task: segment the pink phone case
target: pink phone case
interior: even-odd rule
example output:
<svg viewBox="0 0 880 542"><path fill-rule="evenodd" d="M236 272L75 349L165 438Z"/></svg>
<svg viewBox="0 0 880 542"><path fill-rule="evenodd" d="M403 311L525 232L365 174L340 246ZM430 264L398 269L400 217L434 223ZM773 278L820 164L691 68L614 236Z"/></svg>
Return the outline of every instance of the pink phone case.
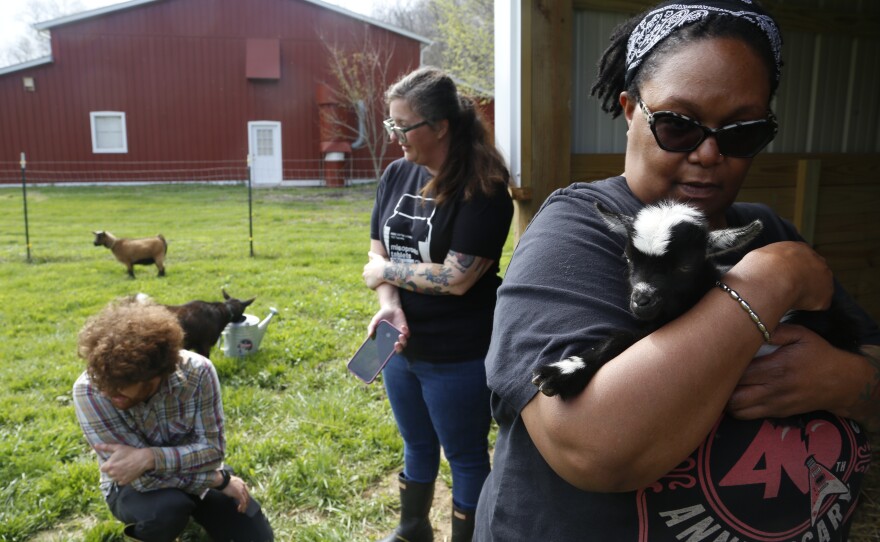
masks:
<svg viewBox="0 0 880 542"><path fill-rule="evenodd" d="M373 337L368 337L348 363L347 366L349 371L367 384L371 383L376 379L395 352L394 347L400 333L394 326L385 320L381 320L377 325Z"/></svg>

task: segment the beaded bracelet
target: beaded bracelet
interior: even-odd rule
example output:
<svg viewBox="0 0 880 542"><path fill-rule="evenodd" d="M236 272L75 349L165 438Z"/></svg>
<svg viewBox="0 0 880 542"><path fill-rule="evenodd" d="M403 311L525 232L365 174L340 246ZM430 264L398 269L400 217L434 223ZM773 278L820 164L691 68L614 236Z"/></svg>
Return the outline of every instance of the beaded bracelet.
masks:
<svg viewBox="0 0 880 542"><path fill-rule="evenodd" d="M719 280L715 283L720 289L729 294L731 298L738 302L740 306L749 316L755 324L762 335L765 343L770 344L771 342L771 336L769 331L758 315L744 299L734 290Z"/></svg>

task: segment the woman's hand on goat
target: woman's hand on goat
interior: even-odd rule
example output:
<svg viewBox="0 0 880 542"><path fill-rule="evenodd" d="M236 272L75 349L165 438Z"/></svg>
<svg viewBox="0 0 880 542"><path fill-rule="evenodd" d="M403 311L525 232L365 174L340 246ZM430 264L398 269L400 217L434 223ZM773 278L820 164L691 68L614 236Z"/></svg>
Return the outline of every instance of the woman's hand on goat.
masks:
<svg viewBox="0 0 880 542"><path fill-rule="evenodd" d="M137 448L120 444L100 443L95 445L95 451L110 455L101 465L100 470L105 473L119 485L126 485L138 478L145 472L154 468L155 460L153 453L149 448Z"/></svg>
<svg viewBox="0 0 880 542"><path fill-rule="evenodd" d="M780 324L773 333L773 344L780 347L775 351L765 356L756 357L745 370L727 405L728 414L741 419L778 418L819 410L827 410L842 416L851 416L849 410L857 401L866 384L873 379L875 371L863 356L835 348L817 334L802 326L786 324Z"/></svg>

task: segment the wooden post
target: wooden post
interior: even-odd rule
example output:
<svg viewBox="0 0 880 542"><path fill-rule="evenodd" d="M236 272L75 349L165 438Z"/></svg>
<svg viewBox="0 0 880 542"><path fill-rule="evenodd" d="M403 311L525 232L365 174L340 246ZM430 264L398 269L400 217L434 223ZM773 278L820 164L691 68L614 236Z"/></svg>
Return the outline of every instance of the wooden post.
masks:
<svg viewBox="0 0 880 542"><path fill-rule="evenodd" d="M818 201L818 195L821 176L821 160L815 159L800 159L797 165L797 174L795 195L794 224L807 242L812 245L814 241Z"/></svg>
<svg viewBox="0 0 880 542"><path fill-rule="evenodd" d="M522 171L521 188L514 192L516 203L515 235L517 240L547 196L559 186L567 186L570 179L571 143L571 115L570 111L573 10L572 0L524 0L522 31L523 40L522 93Z"/></svg>

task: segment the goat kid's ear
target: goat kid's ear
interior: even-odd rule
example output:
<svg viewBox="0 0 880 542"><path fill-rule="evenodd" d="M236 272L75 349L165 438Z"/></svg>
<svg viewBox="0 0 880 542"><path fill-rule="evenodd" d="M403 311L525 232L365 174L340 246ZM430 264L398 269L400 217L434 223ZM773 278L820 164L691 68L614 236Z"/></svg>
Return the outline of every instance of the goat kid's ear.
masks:
<svg viewBox="0 0 880 542"><path fill-rule="evenodd" d="M747 245L757 237L761 232L763 228L763 224L760 220L756 220L743 227L722 229L709 232L708 246L706 254L707 258L712 258L730 251L739 249Z"/></svg>
<svg viewBox="0 0 880 542"><path fill-rule="evenodd" d="M231 298L225 290L226 289L221 289L222 294L225 300L227 300L231 299Z"/></svg>
<svg viewBox="0 0 880 542"><path fill-rule="evenodd" d="M627 236L631 230L634 218L623 214L613 212L604 207L601 203L597 202L595 205L597 210L600 214L600 216L609 228L612 233L616 233L622 235Z"/></svg>
<svg viewBox="0 0 880 542"><path fill-rule="evenodd" d="M255 299L255 297L248 300L242 302L243 307L246 307L253 303Z"/></svg>

